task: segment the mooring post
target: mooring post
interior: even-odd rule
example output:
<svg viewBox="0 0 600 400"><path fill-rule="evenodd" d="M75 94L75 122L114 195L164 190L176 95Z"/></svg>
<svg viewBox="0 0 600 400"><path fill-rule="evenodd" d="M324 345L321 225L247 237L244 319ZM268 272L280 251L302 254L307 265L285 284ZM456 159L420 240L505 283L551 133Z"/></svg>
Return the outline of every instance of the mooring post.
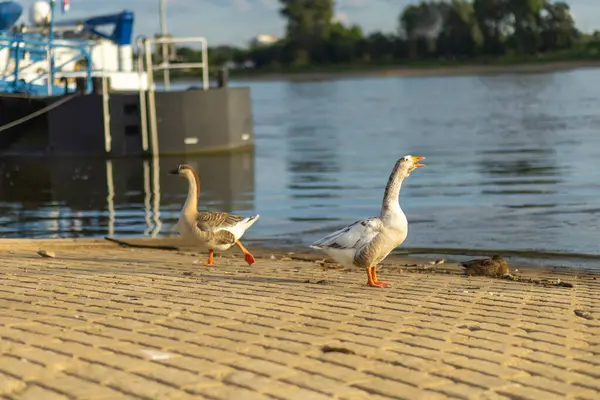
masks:
<svg viewBox="0 0 600 400"><path fill-rule="evenodd" d="M218 70L217 79L217 84L218 88L224 88L228 86L228 82L229 78L228 70L226 67L222 67L222 68Z"/></svg>

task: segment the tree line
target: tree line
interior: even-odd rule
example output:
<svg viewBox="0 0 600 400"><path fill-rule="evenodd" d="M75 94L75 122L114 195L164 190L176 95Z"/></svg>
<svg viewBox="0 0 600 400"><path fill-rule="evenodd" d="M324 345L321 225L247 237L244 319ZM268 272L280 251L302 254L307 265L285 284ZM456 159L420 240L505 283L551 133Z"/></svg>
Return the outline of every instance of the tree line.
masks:
<svg viewBox="0 0 600 400"><path fill-rule="evenodd" d="M249 64L262 69L274 69L339 64L380 64L426 60L468 60L476 58L497 58L509 56L531 56L582 49L595 55L599 47L600 34L584 35L577 28L568 4L563 1L537 0L477 0L423 1L400 10L397 19L397 31L392 33L376 32L365 35L359 25L346 25L334 18L335 0L280 0L280 15L287 20L285 36L275 43L267 45L254 44L246 48L222 46L208 50L211 66L219 66L226 63ZM187 61L198 60L199 54L190 48L179 48L178 57Z"/></svg>

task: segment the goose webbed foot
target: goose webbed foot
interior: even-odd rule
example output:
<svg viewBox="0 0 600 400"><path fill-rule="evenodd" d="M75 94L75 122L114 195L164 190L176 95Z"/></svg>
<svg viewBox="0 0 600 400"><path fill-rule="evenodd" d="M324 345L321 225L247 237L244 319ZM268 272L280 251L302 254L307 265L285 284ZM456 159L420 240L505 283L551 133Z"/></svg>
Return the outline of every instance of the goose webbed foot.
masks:
<svg viewBox="0 0 600 400"><path fill-rule="evenodd" d="M214 261L213 256L214 250L210 249L209 252L209 256L207 262L203 263L204 266L212 266L214 265Z"/></svg>
<svg viewBox="0 0 600 400"><path fill-rule="evenodd" d="M371 266L367 268L367 270L368 280L367 285L372 287L385 288L389 288L391 285L391 283L383 281L378 281L377 279L376 270L376 266Z"/></svg>
<svg viewBox="0 0 600 400"><path fill-rule="evenodd" d="M242 245L240 241L236 241L236 243L235 244L241 249L244 254L244 258L246 262L250 265L251 265L256 262L256 261L253 255Z"/></svg>

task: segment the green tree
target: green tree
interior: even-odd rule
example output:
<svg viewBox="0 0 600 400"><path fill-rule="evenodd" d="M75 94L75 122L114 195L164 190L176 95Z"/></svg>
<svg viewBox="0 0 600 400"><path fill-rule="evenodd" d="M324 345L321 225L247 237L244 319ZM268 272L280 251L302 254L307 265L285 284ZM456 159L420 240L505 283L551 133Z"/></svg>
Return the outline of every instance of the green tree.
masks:
<svg viewBox="0 0 600 400"><path fill-rule="evenodd" d="M219 67L229 62L235 62L241 59L240 54L242 52L239 48L231 46L219 46L211 48L208 54L208 61L211 66ZM201 59L200 53L198 50L198 59Z"/></svg>
<svg viewBox="0 0 600 400"><path fill-rule="evenodd" d="M506 0L506 6L505 13L510 16L513 22L512 24L513 32L511 39L511 44L519 53L525 53L534 54L538 52L541 42L540 28L541 12L544 6L548 2L545 0Z"/></svg>
<svg viewBox="0 0 600 400"><path fill-rule="evenodd" d="M197 62L201 62L202 56L200 51L193 49L189 47L179 47L176 51L177 58L182 61L185 62L193 63ZM209 52L209 54L212 54L212 48Z"/></svg>
<svg viewBox="0 0 600 400"><path fill-rule="evenodd" d="M446 56L474 56L479 52L483 43L483 37L477 21L472 3L465 0L452 0L450 7L445 16L442 29L437 39L437 48L439 53Z"/></svg>
<svg viewBox="0 0 600 400"><path fill-rule="evenodd" d="M339 22L334 22L331 27L330 36L326 43L325 56L327 62L343 62L347 63L362 59L364 55L364 52L362 44L363 40L363 34L362 30L358 25L354 25L347 27Z"/></svg>
<svg viewBox="0 0 600 400"><path fill-rule="evenodd" d="M439 1L437 2L422 2L417 5L408 5L402 12L399 17L399 35L405 37L409 45L409 54L411 58L418 58L428 56L435 52L435 40L442 28L445 15L449 6L446 2Z"/></svg>
<svg viewBox="0 0 600 400"><path fill-rule="evenodd" d="M390 62L398 56L396 46L397 38L391 35L386 35L380 32L377 32L370 35L364 40L365 46L365 54L368 60L378 62Z"/></svg>
<svg viewBox="0 0 600 400"><path fill-rule="evenodd" d="M282 60L286 60L286 47L280 43L274 43L276 44L255 47L249 50L246 55L246 59L252 62L256 68L278 68L282 62Z"/></svg>
<svg viewBox="0 0 600 400"><path fill-rule="evenodd" d="M397 34L373 33L365 37L360 27L356 25L347 26L333 19L335 1L331 0L280 0L281 14L287 21L286 37L277 43L251 47L244 50L228 46L213 47L208 52L210 65L223 65L230 61L240 64L250 60L258 68L274 69L287 65L308 65L313 64L371 62L384 63L401 62L407 59L422 59L434 57L461 58L465 59L483 54L500 57L508 52L531 54L571 49L586 51L588 55L600 54L600 33L585 36L577 30L568 5L565 1L531 0L430 0L406 6L397 17L398 25ZM200 53L195 49L181 48L176 52L181 61L200 61Z"/></svg>
<svg viewBox="0 0 600 400"><path fill-rule="evenodd" d="M476 19L483 38L484 50L485 53L498 55L505 52L505 43L508 27L507 0L474 0L473 5Z"/></svg>
<svg viewBox="0 0 600 400"><path fill-rule="evenodd" d="M553 3L547 2L544 6L541 15L541 39L543 51L549 51L567 49L574 45L579 35L579 33L577 29L568 4L564 2L559 2Z"/></svg>
<svg viewBox="0 0 600 400"><path fill-rule="evenodd" d="M287 20L286 33L286 38L288 49L293 53L293 62L297 64L305 64L309 63L324 42L330 37L335 4L334 0L279 0L281 5L280 13Z"/></svg>

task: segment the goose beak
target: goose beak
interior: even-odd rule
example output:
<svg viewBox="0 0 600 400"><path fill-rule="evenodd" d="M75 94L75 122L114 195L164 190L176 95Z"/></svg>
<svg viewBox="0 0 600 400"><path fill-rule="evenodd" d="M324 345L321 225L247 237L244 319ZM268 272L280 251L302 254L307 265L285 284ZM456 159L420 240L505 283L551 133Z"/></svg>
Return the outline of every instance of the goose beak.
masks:
<svg viewBox="0 0 600 400"><path fill-rule="evenodd" d="M425 165L418 162L424 159L425 159L425 157L413 156L411 156L412 159L415 164L414 167L417 168L424 167Z"/></svg>
<svg viewBox="0 0 600 400"><path fill-rule="evenodd" d="M173 169L175 170L172 170L168 173L171 175L179 175L179 170L177 169Z"/></svg>

